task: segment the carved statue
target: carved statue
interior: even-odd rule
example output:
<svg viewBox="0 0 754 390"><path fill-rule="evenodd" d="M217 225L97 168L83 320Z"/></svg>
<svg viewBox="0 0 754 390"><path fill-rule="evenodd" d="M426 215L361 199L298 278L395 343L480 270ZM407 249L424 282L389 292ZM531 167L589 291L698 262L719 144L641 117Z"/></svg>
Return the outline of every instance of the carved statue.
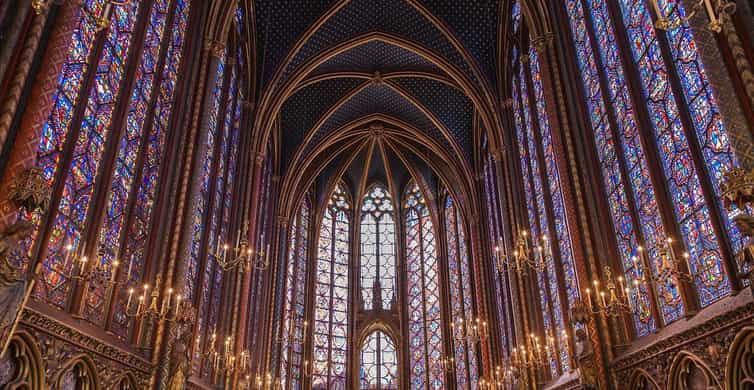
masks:
<svg viewBox="0 0 754 390"><path fill-rule="evenodd" d="M191 306L185 304L177 307L176 321L173 327L172 337L174 343L171 354L171 361L176 362L172 372L168 385L168 390L183 390L185 386L187 377L189 376L190 349L191 337L192 333L191 330L195 317L195 312Z"/></svg>
<svg viewBox="0 0 754 390"><path fill-rule="evenodd" d="M597 388L597 375L595 367L594 355L594 351L592 343L587 333L584 329L580 328L575 330L575 355L581 378L581 383L587 388Z"/></svg>
<svg viewBox="0 0 754 390"><path fill-rule="evenodd" d="M33 286L33 281L28 272L24 272L12 260L19 250L19 243L26 239L31 233L34 227L28 220L18 220L0 232L0 356L4 353L9 343L14 329L27 298ZM21 172L16 176L7 190L9 200L21 211L31 213L39 210L44 211L48 205L49 187L40 168L32 167ZM35 267L29 263L29 271L37 272Z"/></svg>
<svg viewBox="0 0 754 390"><path fill-rule="evenodd" d="M27 276L22 269L13 264L12 259L13 253L19 249L19 243L29 235L33 228L31 224L23 220L10 226L0 233L0 356L5 350L29 292Z"/></svg>

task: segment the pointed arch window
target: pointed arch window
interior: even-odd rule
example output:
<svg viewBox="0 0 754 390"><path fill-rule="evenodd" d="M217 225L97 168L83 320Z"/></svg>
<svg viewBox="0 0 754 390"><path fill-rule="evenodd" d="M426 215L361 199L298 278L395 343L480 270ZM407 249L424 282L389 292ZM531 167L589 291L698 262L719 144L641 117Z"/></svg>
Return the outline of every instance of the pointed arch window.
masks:
<svg viewBox="0 0 754 390"><path fill-rule="evenodd" d="M34 295L63 309L69 309L72 284L64 275L70 271L74 255L89 257L106 266L117 260L131 267L120 267L119 280L139 281L143 274L145 241L152 222L154 200L159 182L159 170L173 107L178 72L182 63L185 34L190 6L189 0L159 0L132 2L112 7L110 15L104 15L106 0L85 0L82 5L79 18L73 32L66 61L60 74L51 112L43 125L41 139L37 151L37 164L52 189L51 204L47 215L38 214L21 216L32 220L36 227L33 239L27 242L30 256L40 259L44 269L44 282L37 284ZM128 336L129 324L122 312L125 296L108 296L106 286L93 284L79 310L85 319L122 337ZM97 19L104 16L108 19L107 28L98 32Z"/></svg>
<svg viewBox="0 0 754 390"><path fill-rule="evenodd" d="M503 235L502 210L502 203L497 192L497 184L498 176L493 163L493 159L489 151L485 149L484 170L485 202L487 214L489 242L491 246L490 250L494 255L491 259L491 268L495 270L494 275L495 305L498 318L496 325L504 355L509 354L509 334L512 334L512 330L509 326L509 301L509 295L507 279L507 273L502 269L498 267L497 261L503 250L500 246Z"/></svg>
<svg viewBox="0 0 754 390"><path fill-rule="evenodd" d="M345 389L348 327L348 294L350 243L351 203L343 185L338 183L331 195L324 213L319 232L317 268L316 272L313 359L312 389Z"/></svg>
<svg viewBox="0 0 754 390"><path fill-rule="evenodd" d="M466 243L466 238L461 214L452 197L448 194L445 199L444 211L445 233L446 237L449 285L450 309L453 320L474 321L473 292L473 284ZM456 384L458 388L468 389L479 381L479 371L474 342L467 339L462 333L462 327L453 327L455 333L452 340L454 346L453 351L454 356Z"/></svg>
<svg viewBox="0 0 754 390"><path fill-rule="evenodd" d="M514 75L512 92L514 107L514 116L523 184L523 190L530 235L542 249L545 265L544 270L537 272L537 282L545 336L557 339L555 351L560 353L550 356L550 369L553 376L568 370L567 340L559 335L566 328L564 316L569 305L579 296L573 263L572 249L555 157L552 147L552 136L545 108L537 54L533 47L525 57L520 54L519 47L514 47L513 59L519 70ZM564 297L559 292L565 291Z"/></svg>
<svg viewBox="0 0 754 390"><path fill-rule="evenodd" d="M657 277L666 271L659 256L667 237L682 238L675 248L689 251L689 261L699 305L704 307L731 293L731 284L724 260L726 253L737 252L742 246L741 236L720 203L722 173L736 165L734 154L689 26L685 22L666 33L655 30L650 7L642 0L619 0L613 8L606 2L567 0L565 5L585 91L595 143L624 273L630 282L637 281L641 287L631 295L637 309L633 319L638 335L642 336L681 317L690 298L683 299L679 285L673 278ZM659 0L665 13L686 14L683 5L679 1ZM626 78L638 74L635 84L630 84ZM656 170L650 166L655 159L660 164ZM646 121L648 132L638 125ZM624 39L632 44L621 44ZM639 247L647 248L641 254Z"/></svg>
<svg viewBox="0 0 754 390"><path fill-rule="evenodd" d="M285 274L285 286L281 335L281 355L280 377L282 381L283 388L297 389L301 387L301 378L303 363L303 352L306 328L305 324L306 284L307 267L308 259L310 208L309 196L306 195L300 206L291 226L289 239L287 264Z"/></svg>
<svg viewBox="0 0 754 390"><path fill-rule="evenodd" d="M395 301L395 261L395 226L393 214L393 203L387 188L381 185L375 185L368 191L363 200L361 210L360 237L360 274L361 294L364 310L371 310L378 309L374 304L379 302L379 309L390 309ZM374 296L374 292L379 292L379 297Z"/></svg>
<svg viewBox="0 0 754 390"><path fill-rule="evenodd" d="M439 267L436 249L435 230L426 201L418 185L413 181L408 184L404 193L403 207L406 245L406 265L408 280L408 335L410 378L410 389L437 389L444 387L444 372L441 362L443 355L443 337L441 328L441 297L439 283Z"/></svg>
<svg viewBox="0 0 754 390"><path fill-rule="evenodd" d="M201 359L200 355L210 350L214 340L224 340L229 336L222 333L223 322L220 315L225 271L219 261L225 252L224 246L232 247L232 204L236 187L235 178L237 167L241 104L239 94L241 69L240 52L232 45L225 50L217 61L217 67L214 71L214 83L208 101L205 141L199 155L198 166L199 171L198 180L199 189L193 201L192 227L186 278L183 295L198 308L199 314L195 331L198 342L194 350L196 369L199 377L212 376L211 358Z"/></svg>
<svg viewBox="0 0 754 390"><path fill-rule="evenodd" d="M378 330L369 334L365 339L361 348L360 359L360 389L366 390L387 389L398 389L398 368L397 353L395 343L393 339L382 331Z"/></svg>

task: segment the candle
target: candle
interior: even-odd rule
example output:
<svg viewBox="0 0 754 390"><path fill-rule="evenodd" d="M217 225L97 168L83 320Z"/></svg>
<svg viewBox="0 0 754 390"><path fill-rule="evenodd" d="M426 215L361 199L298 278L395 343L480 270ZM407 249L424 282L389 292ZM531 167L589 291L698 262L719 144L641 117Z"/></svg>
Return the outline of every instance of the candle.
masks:
<svg viewBox="0 0 754 390"><path fill-rule="evenodd" d="M587 305L590 309L592 306L591 297L590 293L590 289L588 288L585 289L585 293L587 300Z"/></svg>
<svg viewBox="0 0 754 390"><path fill-rule="evenodd" d="M167 298L165 302L163 302L162 312L165 313L168 311L171 303L171 301L173 290L174 289L170 288L168 290Z"/></svg>
<svg viewBox="0 0 754 390"><path fill-rule="evenodd" d="M620 292L622 295L625 290L624 281L624 280L622 276L619 276L618 279Z"/></svg>
<svg viewBox="0 0 754 390"><path fill-rule="evenodd" d="M119 260L118 262L117 258L113 260L111 272L111 283L114 283L116 278L117 269L119 265Z"/></svg>
<svg viewBox="0 0 754 390"><path fill-rule="evenodd" d="M73 246L69 243L66 247L66 253L64 261L63 268L64 272L68 272L69 265L70 261L71 253L73 249Z"/></svg>
<svg viewBox="0 0 754 390"><path fill-rule="evenodd" d="M84 274L86 264L88 260L87 256L82 256L80 259L80 263L78 275L80 276Z"/></svg>
<svg viewBox="0 0 754 390"><path fill-rule="evenodd" d="M127 274L126 281L128 281L131 279L131 275L132 271L133 263L135 255L135 253L130 257L129 264Z"/></svg>
<svg viewBox="0 0 754 390"><path fill-rule="evenodd" d="M131 287L129 290L128 300L127 298L126 312L128 312L130 309L131 304L134 291L133 287L132 289Z"/></svg>
<svg viewBox="0 0 754 390"><path fill-rule="evenodd" d="M604 307L608 306L606 305L605 292L603 291L601 291L600 294L602 302L603 307Z"/></svg>
<svg viewBox="0 0 754 390"><path fill-rule="evenodd" d="M228 246L226 243L223 248L222 259L222 263L226 263L227 252L228 250Z"/></svg>
<svg viewBox="0 0 754 390"><path fill-rule="evenodd" d="M690 255L688 252L684 252L683 256L687 269L690 275L692 268L690 262Z"/></svg>

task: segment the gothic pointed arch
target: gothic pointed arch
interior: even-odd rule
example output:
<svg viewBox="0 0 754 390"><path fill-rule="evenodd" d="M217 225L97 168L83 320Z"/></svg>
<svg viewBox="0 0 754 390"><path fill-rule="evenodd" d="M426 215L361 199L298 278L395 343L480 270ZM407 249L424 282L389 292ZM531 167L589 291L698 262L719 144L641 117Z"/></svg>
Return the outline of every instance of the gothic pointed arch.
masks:
<svg viewBox="0 0 754 390"><path fill-rule="evenodd" d="M101 390L101 386L95 363L89 355L82 354L80 355L71 357L67 362L62 365L54 381L57 389L64 390Z"/></svg>
<svg viewBox="0 0 754 390"><path fill-rule="evenodd" d="M702 359L690 352L682 351L675 356L669 369L667 383L669 389L680 389L685 388L689 389L710 390L720 390L722 387L714 373Z"/></svg>
<svg viewBox="0 0 754 390"><path fill-rule="evenodd" d="M0 358L0 387L9 390L42 390L46 389L45 375L45 365L40 351L34 338L28 332L22 331L14 334L5 353Z"/></svg>
<svg viewBox="0 0 754 390"><path fill-rule="evenodd" d="M634 390L660 390L659 386L649 373L642 369L636 369L632 375L630 381L629 389Z"/></svg>
<svg viewBox="0 0 754 390"><path fill-rule="evenodd" d="M739 331L732 342L731 347L727 355L725 370L725 390L749 390L754 389L754 327L748 326Z"/></svg>

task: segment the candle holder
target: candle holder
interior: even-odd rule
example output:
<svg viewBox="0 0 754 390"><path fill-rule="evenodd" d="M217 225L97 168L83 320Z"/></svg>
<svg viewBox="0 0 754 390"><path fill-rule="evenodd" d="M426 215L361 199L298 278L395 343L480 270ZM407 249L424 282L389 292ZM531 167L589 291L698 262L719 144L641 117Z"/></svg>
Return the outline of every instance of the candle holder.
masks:
<svg viewBox="0 0 754 390"><path fill-rule="evenodd" d="M464 320L464 318L460 318L456 321L451 323L451 332L455 337L457 341L462 343L465 341L470 344L474 344L485 341L487 336L487 322L478 317L470 320Z"/></svg>
<svg viewBox="0 0 754 390"><path fill-rule="evenodd" d="M254 389L263 390L277 390L282 389L282 382L281 378L275 378L273 382L273 376L268 371L263 378L260 374L256 375L254 383L255 383Z"/></svg>
<svg viewBox="0 0 754 390"><path fill-rule="evenodd" d="M671 278L678 283L684 282L691 283L694 281L694 275L690 273L691 268L690 255L686 250L680 258L677 256L673 246L674 241L672 237L667 237L662 247L658 249L658 272L656 276L649 272L645 272L642 280L644 283L648 279L655 283L663 283ZM647 254L643 247L639 246L637 249L638 255L633 257L634 267L638 269L638 262L646 259ZM685 263L686 270L682 270L682 262ZM647 260L644 264L650 264Z"/></svg>
<svg viewBox="0 0 754 390"><path fill-rule="evenodd" d="M237 268L242 272L250 270L252 266L256 269L263 270L268 268L270 248L269 243L266 249L258 252L251 248L248 238L249 225L247 221L239 232L235 246L231 249L230 245L226 243L221 248L218 239L218 245L215 251L215 256L219 264L223 270L228 271ZM264 242L264 233L260 238L260 242Z"/></svg>
<svg viewBox="0 0 754 390"><path fill-rule="evenodd" d="M549 241L547 235L542 235L539 239L531 238L537 244L532 251L529 242L529 233L524 229L518 236L516 246L516 248L510 256L504 253L502 248L504 247L502 238L498 239L498 244L495 248L496 260L496 264L499 272L503 272L507 268L522 276L527 274L529 268L537 272L542 272L546 267L545 258L549 258Z"/></svg>
<svg viewBox="0 0 754 390"><path fill-rule="evenodd" d="M236 371L247 376L250 368L249 361L250 354L248 350L243 350L237 355L232 352L232 338L228 337L225 339L222 353L216 350L217 334L213 330L210 343L206 351L200 353L202 360L211 359L210 362L213 370L217 373L222 373L228 376L232 374ZM197 337L197 343L201 340Z"/></svg>
<svg viewBox="0 0 754 390"><path fill-rule="evenodd" d="M60 264L53 266L53 270L68 280L75 280L85 284L92 283L105 286L108 290L123 283L117 280L117 270L120 264L116 256L112 262L103 265L101 260L96 262L91 266L89 266L89 258L86 256L79 256L75 251L73 246L69 244L65 247L66 253L62 267ZM104 257L104 252L98 252L100 258Z"/></svg>
<svg viewBox="0 0 754 390"><path fill-rule="evenodd" d="M152 319L160 321L174 322L179 319L184 308L184 302L180 293L173 298L173 288L168 289L166 297L160 302L160 292L161 276L157 275L154 289L150 288L149 284L144 284L137 299L137 303L134 306L133 297L137 290L133 288L129 289L125 313L128 317L138 319Z"/></svg>
<svg viewBox="0 0 754 390"><path fill-rule="evenodd" d="M454 357L449 355L450 356L445 356L441 358L440 362L443 369L446 373L451 373L454 371L455 367L455 362Z"/></svg>
<svg viewBox="0 0 754 390"><path fill-rule="evenodd" d="M622 276L618 276L618 285L616 285L613 279L612 272L609 266L604 266L603 279L606 280L605 289L601 288L600 284L598 280L593 280L593 290L589 288L585 289L586 302L579 302L572 311L573 315L573 321L577 322L581 321L586 322L586 313L596 314L603 314L609 317L615 317L633 312L633 307L631 303L630 296L631 290L626 286ZM638 281L634 281L636 294L639 294L638 285ZM594 300L591 298L594 293Z"/></svg>
<svg viewBox="0 0 754 390"><path fill-rule="evenodd" d="M673 6L668 15L665 15L660 5L657 0L649 0L657 17L655 27L660 30L668 30L675 29L686 23L704 8L708 19L707 29L713 32L718 33L722 31L722 26L725 20L733 15L736 10L736 5L734 1L724 0L696 0L691 7L685 16L681 15L678 9L678 5ZM672 20L669 18L675 14L675 18Z"/></svg>

